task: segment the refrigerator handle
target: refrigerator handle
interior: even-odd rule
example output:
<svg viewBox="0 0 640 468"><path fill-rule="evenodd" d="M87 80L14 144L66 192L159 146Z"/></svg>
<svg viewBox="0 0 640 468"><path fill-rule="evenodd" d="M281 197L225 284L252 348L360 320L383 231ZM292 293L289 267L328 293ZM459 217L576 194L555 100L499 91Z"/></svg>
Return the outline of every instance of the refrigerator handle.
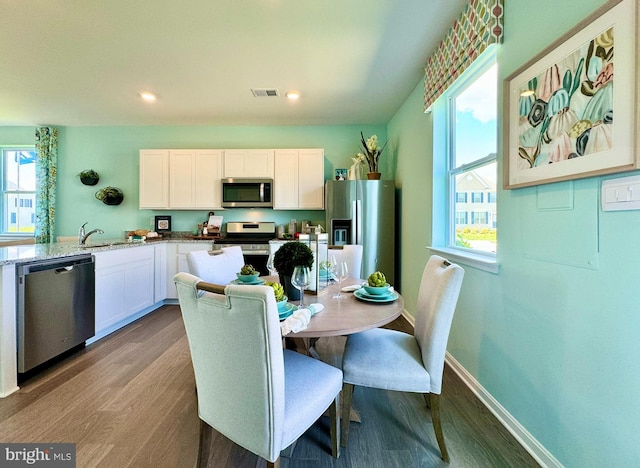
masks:
<svg viewBox="0 0 640 468"><path fill-rule="evenodd" d="M361 200L354 200L355 211L355 219L356 227L354 244L362 245L363 236L362 215L362 204Z"/></svg>

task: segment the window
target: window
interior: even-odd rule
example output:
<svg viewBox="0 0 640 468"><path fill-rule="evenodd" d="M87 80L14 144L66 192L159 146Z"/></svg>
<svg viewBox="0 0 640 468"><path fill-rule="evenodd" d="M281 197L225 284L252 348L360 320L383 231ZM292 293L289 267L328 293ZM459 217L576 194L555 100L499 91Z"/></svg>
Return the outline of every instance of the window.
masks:
<svg viewBox="0 0 640 468"><path fill-rule="evenodd" d="M36 173L35 169L36 153L34 147L2 147L2 214L0 226L1 234L33 234L35 229L35 217Z"/></svg>
<svg viewBox="0 0 640 468"><path fill-rule="evenodd" d="M483 201L483 193L481 192L472 192L472 203L482 203Z"/></svg>
<svg viewBox="0 0 640 468"><path fill-rule="evenodd" d="M448 209L446 242L447 246L485 254L495 254L497 249L496 226L496 202L497 166L496 162L497 140L497 67L494 53L485 55L466 71L449 89L443 96L447 99L445 130L448 136L447 147L447 172L448 195L446 203ZM462 216L463 211L470 211L469 216Z"/></svg>

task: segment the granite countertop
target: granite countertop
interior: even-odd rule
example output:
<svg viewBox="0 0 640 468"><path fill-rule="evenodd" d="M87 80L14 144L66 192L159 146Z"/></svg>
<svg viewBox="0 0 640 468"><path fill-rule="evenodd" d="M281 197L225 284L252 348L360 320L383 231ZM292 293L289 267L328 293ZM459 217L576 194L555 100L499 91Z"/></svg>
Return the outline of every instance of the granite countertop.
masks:
<svg viewBox="0 0 640 468"><path fill-rule="evenodd" d="M101 251L107 251L153 245L159 243L213 243L213 240L200 240L187 237L165 238L160 238L156 240L139 241L131 242L120 239L101 239L97 238L91 239L84 247L80 247L76 242L60 242L45 244L31 244L0 247L0 265L34 261L66 257Z"/></svg>

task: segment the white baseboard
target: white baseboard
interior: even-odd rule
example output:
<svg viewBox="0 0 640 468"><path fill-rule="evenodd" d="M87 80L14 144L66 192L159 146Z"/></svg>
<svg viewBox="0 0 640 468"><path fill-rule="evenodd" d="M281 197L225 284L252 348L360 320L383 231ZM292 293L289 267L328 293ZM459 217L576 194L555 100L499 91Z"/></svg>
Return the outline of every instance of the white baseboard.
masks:
<svg viewBox="0 0 640 468"><path fill-rule="evenodd" d="M447 352L445 361L467 386L491 412L498 420L542 467L557 468L561 468L564 466L539 442L488 392L479 383L453 356Z"/></svg>
<svg viewBox="0 0 640 468"><path fill-rule="evenodd" d="M561 468L564 466L518 422L473 376L447 351L445 361L464 383L479 399L499 421L514 437L522 446L542 467L557 468ZM402 315L412 326L416 326L414 318L404 311Z"/></svg>

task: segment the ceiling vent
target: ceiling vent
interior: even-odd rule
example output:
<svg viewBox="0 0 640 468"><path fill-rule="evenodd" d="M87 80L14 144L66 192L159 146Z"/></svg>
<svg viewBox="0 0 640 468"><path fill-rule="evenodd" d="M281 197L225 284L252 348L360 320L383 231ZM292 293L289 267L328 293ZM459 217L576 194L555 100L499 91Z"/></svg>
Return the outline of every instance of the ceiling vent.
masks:
<svg viewBox="0 0 640 468"><path fill-rule="evenodd" d="M259 89L251 89L252 93L253 93L254 97L279 97L279 93L277 89L261 88Z"/></svg>

